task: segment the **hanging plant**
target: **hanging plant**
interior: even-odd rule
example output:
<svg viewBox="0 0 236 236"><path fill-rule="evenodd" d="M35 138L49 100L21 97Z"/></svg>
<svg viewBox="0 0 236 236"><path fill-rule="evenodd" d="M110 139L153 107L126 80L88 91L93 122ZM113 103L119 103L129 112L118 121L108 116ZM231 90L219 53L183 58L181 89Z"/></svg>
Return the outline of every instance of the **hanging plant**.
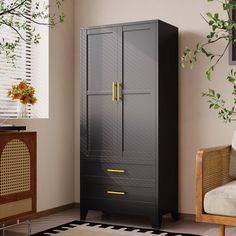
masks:
<svg viewBox="0 0 236 236"><path fill-rule="evenodd" d="M184 68L186 64L192 68L197 63L198 55L203 54L207 58L209 62L209 66L206 71L206 76L207 80L211 81L215 76L214 72L218 64L226 53L228 48L231 43L233 44L236 43L236 39L233 38L233 30L236 30L236 22L234 22L231 16L231 11L236 8L236 0L206 0L209 2L215 2L221 5L223 11L227 13L227 17L228 18L224 19L220 17L219 13L214 13L208 12L205 16L201 15L203 19L208 25L210 29L208 34L206 36L206 41L203 43L197 43L195 47L191 49L190 48L186 48L181 57L181 63ZM209 104L209 108L218 111L218 117L222 119L226 122L231 122L236 115L236 70L232 69L226 77L226 81L229 82L232 88L232 105L227 105L226 102L221 93L211 88L201 93L203 97L206 97ZM212 52L209 48L210 45L216 44L222 41L226 43L223 49L220 53Z"/></svg>

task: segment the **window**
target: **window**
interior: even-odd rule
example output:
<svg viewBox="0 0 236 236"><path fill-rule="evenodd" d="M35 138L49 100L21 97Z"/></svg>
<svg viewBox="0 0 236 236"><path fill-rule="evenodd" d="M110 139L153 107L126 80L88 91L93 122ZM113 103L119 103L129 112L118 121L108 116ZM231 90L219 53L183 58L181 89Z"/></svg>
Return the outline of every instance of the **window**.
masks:
<svg viewBox="0 0 236 236"><path fill-rule="evenodd" d="M26 24L26 28L29 30L24 31L20 31L20 33L27 41L20 40L19 46L16 48L15 55L16 56L15 65L9 62L7 62L5 54L0 54L0 117L5 119L10 118L17 118L17 102L12 100L8 96L8 91L12 85L19 83L19 81L26 80L28 84L31 84L31 51L30 34L31 22L27 20ZM0 41L4 39L10 42L14 42L18 35L13 29L6 25L2 24L0 27ZM23 22L24 18L16 17L16 21ZM31 115L31 108L32 107L28 106L28 110L29 118ZM30 0L26 6L28 11L30 11ZM11 0L4 1L11 3Z"/></svg>
<svg viewBox="0 0 236 236"><path fill-rule="evenodd" d="M32 25L30 21L26 21L26 27L28 30L20 32L23 37L26 41L21 40L15 52L16 57L15 66L8 62L5 55L0 53L0 119L17 118L18 110L18 102L8 97L8 92L12 85L18 84L20 81L25 80L36 89L36 96L38 100L34 106L28 105L28 118L48 118L49 114L49 80L49 63L48 40L49 36L48 27L37 25ZM0 42L4 38L12 42L18 37L17 33L7 25L0 25ZM35 45L30 42L30 31L31 27L35 27L36 32L40 33L41 39L39 45ZM31 7L35 6L33 5L34 1L28 0L26 7L30 14ZM20 22L25 22L25 18L19 17L16 19ZM4 2L11 3L16 1L10 0L4 0Z"/></svg>

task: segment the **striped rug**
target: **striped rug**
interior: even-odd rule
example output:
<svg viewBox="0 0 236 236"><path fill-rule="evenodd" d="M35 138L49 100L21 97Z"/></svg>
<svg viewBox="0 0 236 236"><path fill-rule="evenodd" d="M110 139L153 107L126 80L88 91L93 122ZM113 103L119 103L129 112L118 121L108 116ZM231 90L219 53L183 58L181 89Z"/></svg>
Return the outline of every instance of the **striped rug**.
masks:
<svg viewBox="0 0 236 236"><path fill-rule="evenodd" d="M32 235L35 236L48 236L52 235L61 236L150 236L158 235L161 236L198 236L191 234L173 233L156 230L154 229L138 228L123 226L105 224L101 223L97 223L78 221L72 221L72 222L65 224L34 234Z"/></svg>

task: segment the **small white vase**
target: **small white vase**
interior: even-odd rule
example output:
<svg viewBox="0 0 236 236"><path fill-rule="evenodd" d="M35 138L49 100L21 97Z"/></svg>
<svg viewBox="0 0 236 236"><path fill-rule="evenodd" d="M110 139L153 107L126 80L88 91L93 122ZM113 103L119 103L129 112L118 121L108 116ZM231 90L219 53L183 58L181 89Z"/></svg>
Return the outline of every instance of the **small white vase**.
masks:
<svg viewBox="0 0 236 236"><path fill-rule="evenodd" d="M19 101L18 103L17 110L17 118L21 119L25 119L28 118L27 105L28 104L24 104Z"/></svg>

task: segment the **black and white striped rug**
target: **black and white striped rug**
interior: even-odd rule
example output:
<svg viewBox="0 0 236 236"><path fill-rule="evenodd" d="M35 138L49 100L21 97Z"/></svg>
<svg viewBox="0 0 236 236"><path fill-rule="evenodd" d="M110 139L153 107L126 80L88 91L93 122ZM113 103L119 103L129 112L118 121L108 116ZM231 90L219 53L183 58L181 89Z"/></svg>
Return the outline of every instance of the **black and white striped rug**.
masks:
<svg viewBox="0 0 236 236"><path fill-rule="evenodd" d="M101 223L97 223L78 221L74 221L69 223L65 224L34 234L32 235L35 236L47 236L51 235L64 236L115 236L146 236L150 235L169 236L198 236L191 234L173 233L156 230L154 229L138 228L123 226L105 224Z"/></svg>

